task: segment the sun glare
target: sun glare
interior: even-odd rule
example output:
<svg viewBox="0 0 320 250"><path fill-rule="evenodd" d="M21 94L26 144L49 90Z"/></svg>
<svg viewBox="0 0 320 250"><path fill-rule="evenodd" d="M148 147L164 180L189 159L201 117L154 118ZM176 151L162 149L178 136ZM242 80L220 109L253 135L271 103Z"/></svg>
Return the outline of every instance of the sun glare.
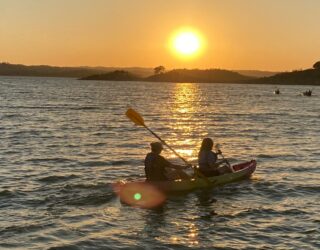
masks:
<svg viewBox="0 0 320 250"><path fill-rule="evenodd" d="M196 54L200 50L201 46L200 36L195 32L194 31L190 31L186 30L188 31L181 31L176 34L173 39L173 48L175 52L181 55L186 56L191 56Z"/></svg>

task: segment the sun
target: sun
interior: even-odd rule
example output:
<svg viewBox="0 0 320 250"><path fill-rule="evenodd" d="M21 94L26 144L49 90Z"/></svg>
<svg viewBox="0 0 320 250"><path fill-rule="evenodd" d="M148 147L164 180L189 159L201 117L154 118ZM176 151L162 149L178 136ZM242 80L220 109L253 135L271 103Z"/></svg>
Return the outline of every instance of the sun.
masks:
<svg viewBox="0 0 320 250"><path fill-rule="evenodd" d="M201 47L201 41L200 37L196 32L189 30L185 30L177 33L173 38L173 43L172 43L174 51L179 54L185 56L192 56L198 53Z"/></svg>

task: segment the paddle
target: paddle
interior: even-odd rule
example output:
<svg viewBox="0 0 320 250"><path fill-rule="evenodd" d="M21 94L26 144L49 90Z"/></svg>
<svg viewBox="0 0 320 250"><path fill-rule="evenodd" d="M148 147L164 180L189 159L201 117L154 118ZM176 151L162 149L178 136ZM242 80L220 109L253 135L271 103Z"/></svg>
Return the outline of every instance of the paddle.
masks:
<svg viewBox="0 0 320 250"><path fill-rule="evenodd" d="M229 162L224 156L221 150L220 149L220 144L216 144L215 147L216 150L218 154L220 154L223 160L225 160L225 161L232 172L234 172L234 171L230 163Z"/></svg>
<svg viewBox="0 0 320 250"><path fill-rule="evenodd" d="M148 127L146 125L143 118L138 112L131 108L129 108L126 112L126 116L134 123L137 125L143 126L145 128L158 139L166 146L179 158L187 165L192 165L180 155L169 145L163 140L154 132ZM209 183L211 183L207 178L207 177L202 174L195 166L194 168L193 168L196 174L197 174L204 179Z"/></svg>

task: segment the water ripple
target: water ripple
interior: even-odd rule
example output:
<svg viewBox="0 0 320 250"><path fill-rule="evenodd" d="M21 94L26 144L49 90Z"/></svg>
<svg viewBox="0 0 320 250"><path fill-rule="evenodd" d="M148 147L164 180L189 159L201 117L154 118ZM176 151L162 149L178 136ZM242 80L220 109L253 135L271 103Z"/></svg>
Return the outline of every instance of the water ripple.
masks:
<svg viewBox="0 0 320 250"><path fill-rule="evenodd" d="M320 87L314 87L315 96L308 98L296 95L302 92L302 86L284 86L283 95L275 96L272 85L261 85L168 83L81 81L59 78L1 77L0 82L0 142L0 248L27 249L245 249L319 249L319 195L320 187L319 124ZM141 112L146 124L186 159L195 161L203 137L212 137L216 143L220 143L224 154L233 163L250 159L258 159L258 167L252 179L213 189L169 195L164 205L152 210L140 209L121 204L111 183L125 179L129 181L144 178L143 160L151 142L157 139L141 127L133 125L124 114L129 105ZM181 163L170 151L166 150L162 154L176 163Z"/></svg>

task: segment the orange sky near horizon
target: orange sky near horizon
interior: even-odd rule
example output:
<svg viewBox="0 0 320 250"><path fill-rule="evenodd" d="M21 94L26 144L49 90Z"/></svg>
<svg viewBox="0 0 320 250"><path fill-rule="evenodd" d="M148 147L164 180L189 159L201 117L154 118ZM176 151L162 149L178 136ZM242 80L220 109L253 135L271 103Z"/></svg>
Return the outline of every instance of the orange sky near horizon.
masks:
<svg viewBox="0 0 320 250"><path fill-rule="evenodd" d="M201 68L250 69L278 71L309 68L320 59L320 1L316 0L258 0L228 0L224 1L204 0L177 0L159 1L137 0L41 0L0 0L0 61L33 65L43 64L61 66L102 66L129 67L133 66L152 67L163 65L167 68ZM197 31L206 41L202 53L195 57L185 58L176 55L169 49L169 40L175 32L184 27L189 27Z"/></svg>

